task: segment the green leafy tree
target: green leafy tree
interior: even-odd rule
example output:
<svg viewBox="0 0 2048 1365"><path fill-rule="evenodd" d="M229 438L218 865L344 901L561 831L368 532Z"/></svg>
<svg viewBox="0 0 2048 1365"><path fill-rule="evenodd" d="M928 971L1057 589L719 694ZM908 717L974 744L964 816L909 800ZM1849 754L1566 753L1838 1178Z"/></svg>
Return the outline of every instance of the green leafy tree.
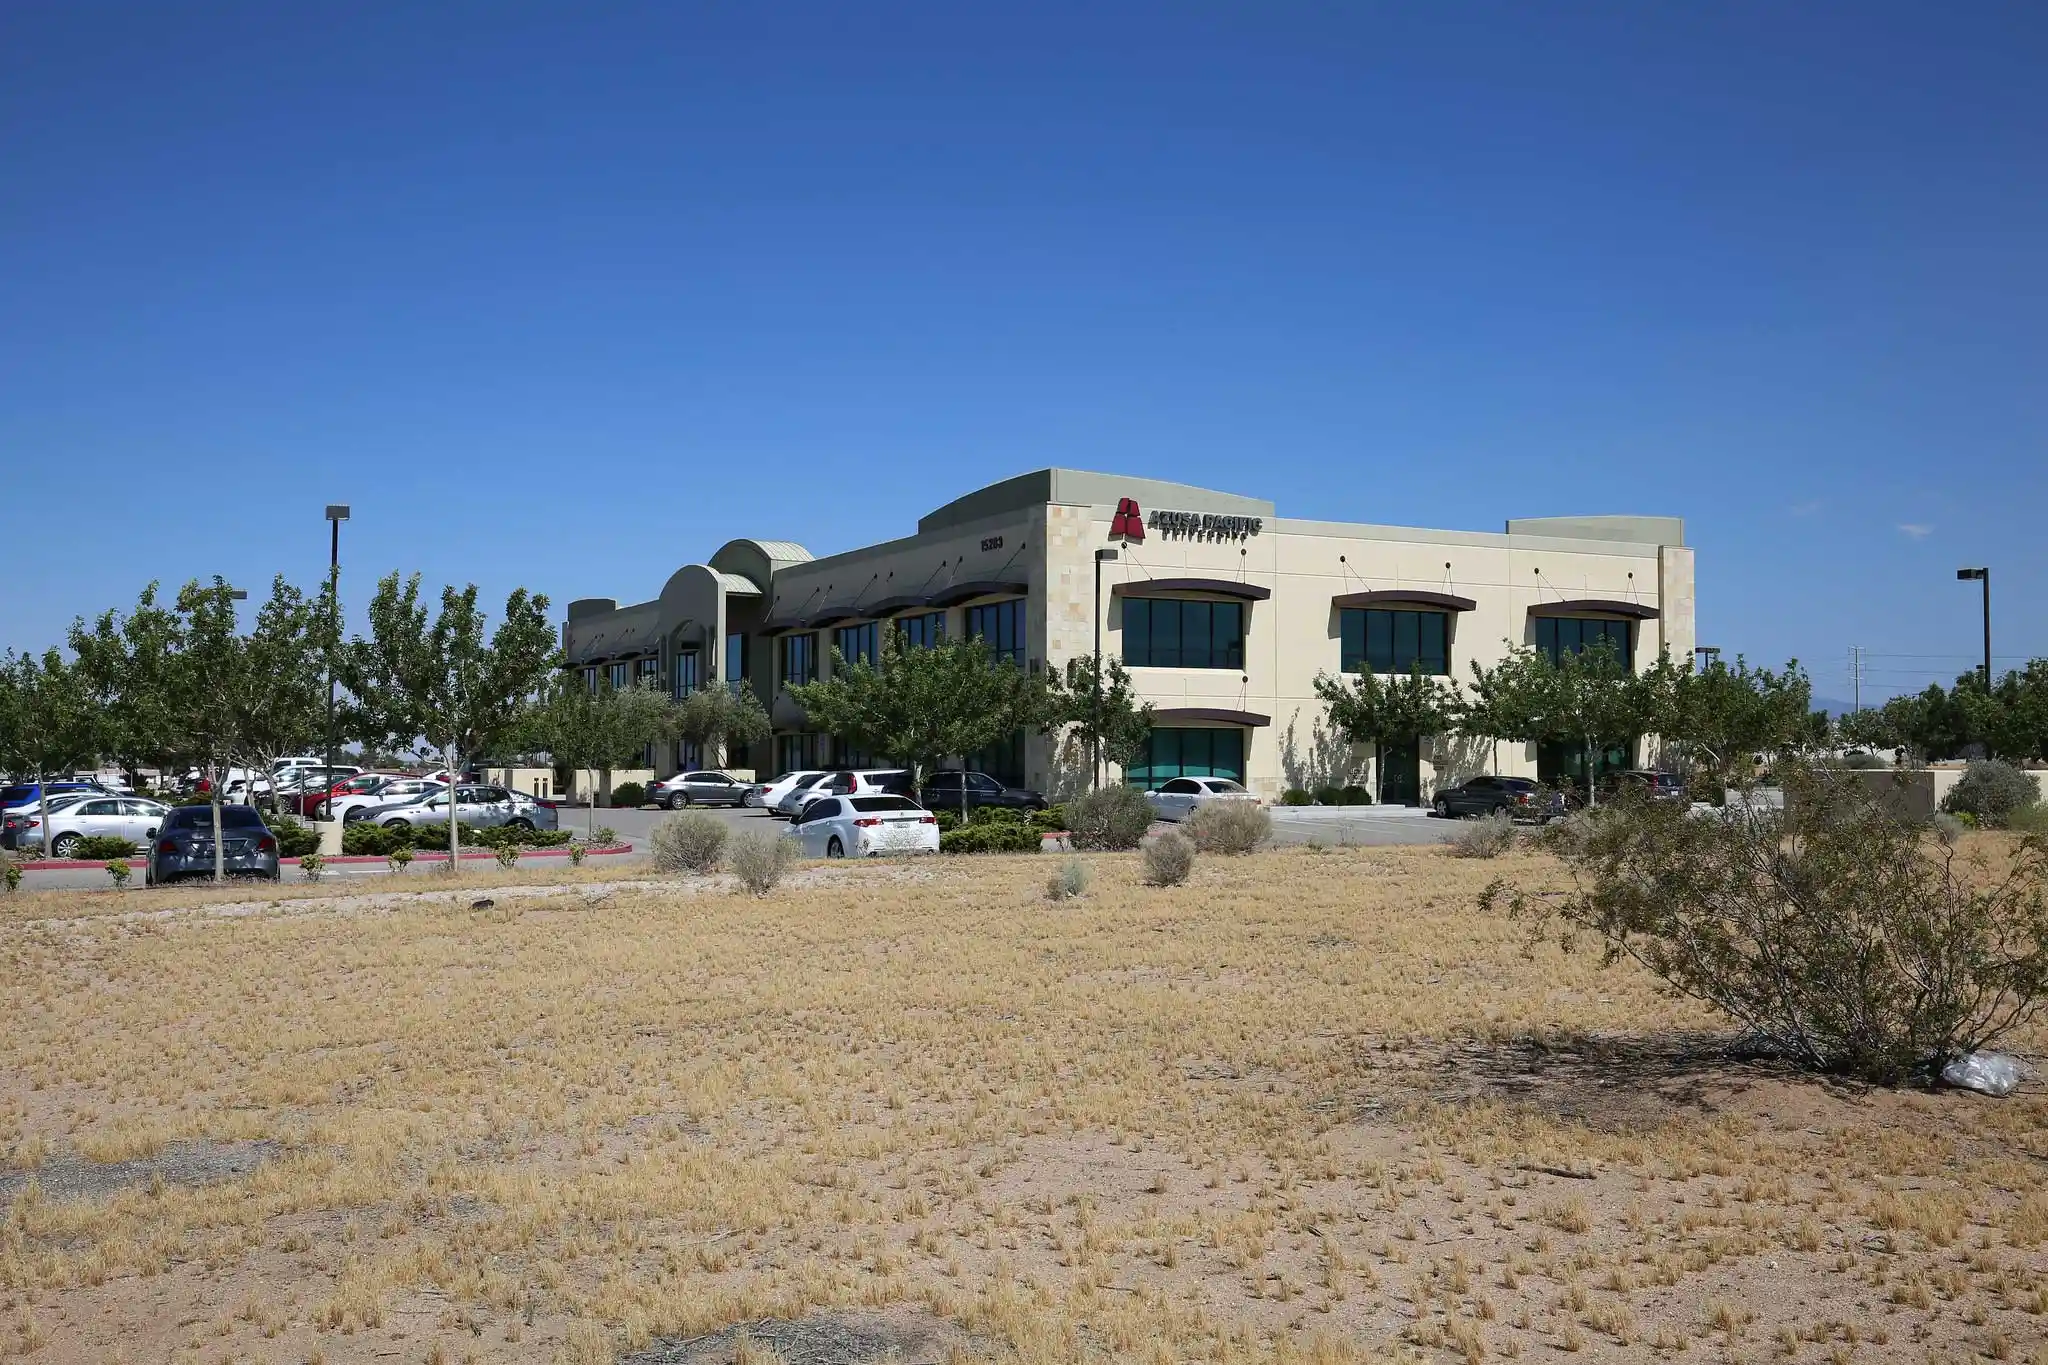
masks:
<svg viewBox="0 0 2048 1365"><path fill-rule="evenodd" d="M1456 683L1422 674L1418 668L1406 676L1392 675L1383 678L1368 667L1346 679L1320 673L1314 681L1315 692L1327 705L1331 725L1353 743L1373 743L1377 753L1390 745L1449 732L1460 709ZM1376 760L1375 770L1383 785L1385 764Z"/></svg>
<svg viewBox="0 0 2048 1365"><path fill-rule="evenodd" d="M79 672L53 648L40 657L10 652L0 657L0 767L32 778L38 783L96 759L100 719L91 694ZM44 853L49 853L50 832L48 819L42 822Z"/></svg>
<svg viewBox="0 0 2048 1365"><path fill-rule="evenodd" d="M1128 768L1141 753L1154 725L1154 706L1138 699L1129 674L1119 660L1107 659L1098 676L1096 656L1088 655L1067 660L1062 675L1055 675L1047 696L1047 724L1067 728L1088 754L1091 766L1090 785L1094 786L1104 762Z"/></svg>
<svg viewBox="0 0 2048 1365"><path fill-rule="evenodd" d="M164 774L185 756L173 747L177 727L169 711L172 701L172 668L179 646L181 624L175 608L160 602L154 581L140 592L136 605L124 616L111 609L101 614L89 629L82 620L74 621L68 636L80 678L91 697L99 717L99 750L121 765L131 781L140 784L141 769L146 765Z"/></svg>
<svg viewBox="0 0 2048 1365"><path fill-rule="evenodd" d="M633 764L648 745L667 741L677 733L679 707L647 679L620 690L604 684L593 690L577 674L557 672L519 730L522 747L546 750L555 763L575 771L600 770L608 793L612 770ZM588 824L594 831L595 786L586 791Z"/></svg>
<svg viewBox="0 0 2048 1365"><path fill-rule="evenodd" d="M1747 780L1753 757L1769 758L1804 747L1812 737L1811 684L1794 659L1782 672L1750 667L1740 655L1731 667L1717 659L1702 669L1672 668L1664 656L1640 681L1649 694L1644 721L1688 762L1709 772L1723 785Z"/></svg>
<svg viewBox="0 0 2048 1365"><path fill-rule="evenodd" d="M315 748L324 736L327 699L326 666L336 647L337 614L333 609L328 584L309 597L279 575L243 644L244 660L236 675L236 690L221 699L234 708L234 745L236 756L251 774L251 800L256 776L269 772L279 757Z"/></svg>
<svg viewBox="0 0 2048 1365"><path fill-rule="evenodd" d="M995 658L984 642L974 639L946 639L926 648L908 647L899 632L890 632L878 660L848 662L835 651L831 674L822 680L789 689L814 728L835 734L853 745L909 765L920 788L939 762L993 745L1018 729L1043 724L1048 714L1045 686L1009 661Z"/></svg>
<svg viewBox="0 0 2048 1365"><path fill-rule="evenodd" d="M1511 645L1507 656L1488 678L1492 711L1489 723L1501 730L1497 738L1575 744L1588 758L1589 799L1597 802L1597 786L1590 766L1594 756L1610 748L1629 745L1654 730L1667 711L1659 696L1667 690L1661 677L1646 682L1632 673L1610 642L1603 638L1581 651L1565 653L1555 660L1532 648Z"/></svg>
<svg viewBox="0 0 2048 1365"><path fill-rule="evenodd" d="M723 767L735 748L764 743L772 733L770 718L749 686L742 685L702 687L688 694L679 705L676 730L677 736L699 746L707 756L716 754L715 765Z"/></svg>
<svg viewBox="0 0 2048 1365"><path fill-rule="evenodd" d="M225 852L221 824L221 803L230 769L245 749L242 725L254 687L247 677L251 655L239 631L233 588L217 576L211 584L188 582L175 599L176 629L166 673L163 705L172 745L195 763L206 786L211 814L216 881L223 877Z"/></svg>
<svg viewBox="0 0 2048 1365"><path fill-rule="evenodd" d="M547 618L548 598L519 589L509 595L497 630L488 634L476 587L443 588L439 612L431 618L420 596L418 574L403 582L394 573L380 580L369 609L370 637L353 639L340 651L341 676L353 698L351 727L361 738L407 748L418 738L439 751L452 777L459 778L463 762L515 736L557 663L558 642ZM448 820L451 872L460 853L458 821Z"/></svg>

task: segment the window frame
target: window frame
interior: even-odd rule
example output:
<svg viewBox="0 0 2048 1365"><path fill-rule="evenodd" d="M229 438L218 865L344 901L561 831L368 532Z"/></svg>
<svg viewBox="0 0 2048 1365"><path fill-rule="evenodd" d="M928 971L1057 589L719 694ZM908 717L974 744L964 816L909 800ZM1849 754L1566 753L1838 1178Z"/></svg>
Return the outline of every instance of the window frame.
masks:
<svg viewBox="0 0 2048 1365"><path fill-rule="evenodd" d="M815 682L818 676L817 632L791 632L780 637L778 644L779 661L778 676L779 685L784 688ZM798 653L802 654L802 668L792 669L792 656Z"/></svg>
<svg viewBox="0 0 2048 1365"><path fill-rule="evenodd" d="M1418 665L1423 676L1451 677L1453 625L1451 612L1423 607L1340 608L1339 633L1340 674L1358 673L1369 667L1376 676L1406 676ZM1435 635L1441 653L1430 654L1431 635Z"/></svg>
<svg viewBox="0 0 2048 1365"><path fill-rule="evenodd" d="M1122 598L1121 642L1122 663L1129 668L1177 668L1244 672L1248 629L1248 604L1232 599L1200 599L1127 595ZM1234 631L1219 624L1219 618L1234 622Z"/></svg>

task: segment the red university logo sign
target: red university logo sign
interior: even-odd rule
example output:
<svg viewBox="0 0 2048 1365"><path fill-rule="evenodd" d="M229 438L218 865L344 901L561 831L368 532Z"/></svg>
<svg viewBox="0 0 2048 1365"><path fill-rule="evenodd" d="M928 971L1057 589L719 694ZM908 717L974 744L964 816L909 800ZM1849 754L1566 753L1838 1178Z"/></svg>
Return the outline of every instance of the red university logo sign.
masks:
<svg viewBox="0 0 2048 1365"><path fill-rule="evenodd" d="M1110 537L1142 542L1146 538L1143 517L1138 505L1134 499L1126 497L1119 500L1110 528Z"/></svg>

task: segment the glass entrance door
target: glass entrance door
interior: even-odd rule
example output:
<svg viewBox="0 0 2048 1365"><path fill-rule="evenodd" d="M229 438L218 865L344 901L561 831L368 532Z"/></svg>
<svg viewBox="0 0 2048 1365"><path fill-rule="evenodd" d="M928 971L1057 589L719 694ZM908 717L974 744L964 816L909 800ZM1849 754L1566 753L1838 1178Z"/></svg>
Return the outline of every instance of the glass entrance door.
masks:
<svg viewBox="0 0 2048 1365"><path fill-rule="evenodd" d="M1416 806L1421 805L1420 738L1406 740L1383 743L1378 746L1379 800L1381 804Z"/></svg>

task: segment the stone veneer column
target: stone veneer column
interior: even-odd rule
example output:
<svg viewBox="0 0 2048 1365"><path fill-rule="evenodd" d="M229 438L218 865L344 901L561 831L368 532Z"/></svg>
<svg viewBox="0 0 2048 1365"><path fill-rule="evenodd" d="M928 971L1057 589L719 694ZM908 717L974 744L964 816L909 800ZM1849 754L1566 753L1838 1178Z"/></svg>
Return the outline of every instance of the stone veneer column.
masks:
<svg viewBox="0 0 2048 1365"><path fill-rule="evenodd" d="M1664 546L1659 548L1659 586L1658 603L1660 611L1661 639L1674 664L1682 666L1692 659L1692 651L1697 641L1695 618L1695 551L1689 546Z"/></svg>
<svg viewBox="0 0 2048 1365"><path fill-rule="evenodd" d="M1028 625L1029 655L1042 660L1048 675L1063 671L1067 660L1091 655L1094 645L1094 509L1090 506L1047 504L1040 557L1035 557L1033 589ZM1032 783L1042 789L1052 781L1054 755L1045 735L1033 735L1027 748L1026 765Z"/></svg>

